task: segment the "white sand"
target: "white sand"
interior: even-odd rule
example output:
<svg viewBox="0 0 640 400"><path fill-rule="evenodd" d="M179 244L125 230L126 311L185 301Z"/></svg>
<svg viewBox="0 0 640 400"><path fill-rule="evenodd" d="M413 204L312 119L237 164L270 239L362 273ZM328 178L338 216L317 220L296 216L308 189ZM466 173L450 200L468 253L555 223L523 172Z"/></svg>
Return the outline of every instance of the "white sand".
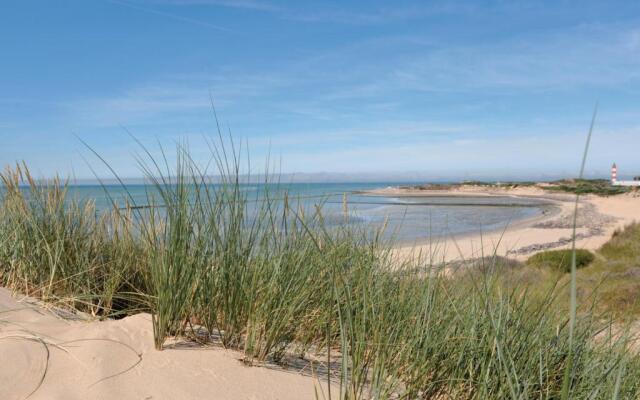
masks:
<svg viewBox="0 0 640 400"><path fill-rule="evenodd" d="M296 370L285 371L267 367L251 367L243 365L240 353L217 348L186 348L158 351L154 350L151 321L149 314L140 314L120 320L100 322L71 321L60 318L48 310L28 301L18 301L5 288L0 288L0 400L24 399L35 389L45 369L47 350L41 341L47 342L49 360L44 382L29 399L141 399L314 399L314 387L318 386L317 380Z"/></svg>

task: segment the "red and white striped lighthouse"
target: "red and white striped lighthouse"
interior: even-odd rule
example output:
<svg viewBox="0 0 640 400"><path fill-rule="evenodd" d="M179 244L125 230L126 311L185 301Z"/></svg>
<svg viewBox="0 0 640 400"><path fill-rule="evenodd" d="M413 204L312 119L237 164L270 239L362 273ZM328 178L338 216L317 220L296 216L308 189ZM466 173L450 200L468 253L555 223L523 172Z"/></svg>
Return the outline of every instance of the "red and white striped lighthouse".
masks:
<svg viewBox="0 0 640 400"><path fill-rule="evenodd" d="M614 185L616 183L617 179L617 167L615 163L614 162L611 168L611 181Z"/></svg>

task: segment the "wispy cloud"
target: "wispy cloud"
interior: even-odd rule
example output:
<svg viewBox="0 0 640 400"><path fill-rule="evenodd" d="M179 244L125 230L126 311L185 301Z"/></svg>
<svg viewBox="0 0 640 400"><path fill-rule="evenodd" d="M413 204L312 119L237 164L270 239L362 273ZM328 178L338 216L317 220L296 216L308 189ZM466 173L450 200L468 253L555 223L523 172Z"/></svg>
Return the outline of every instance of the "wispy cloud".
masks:
<svg viewBox="0 0 640 400"><path fill-rule="evenodd" d="M390 117L406 119L407 107L415 107L415 93L424 101L431 96L447 95L457 99L456 110L477 113L487 103L483 98L498 94L546 93L552 91L569 92L583 89L623 85L640 80L640 48L634 43L639 32L631 28L603 26L580 26L568 31L537 34L526 38L518 37L486 44L449 46L435 45L429 40L422 42L412 36L348 44L330 51L275 64L271 68L258 71L223 66L208 74L184 72L155 78L109 96L76 99L67 103L67 109L84 121L98 124L141 123L159 118L193 118L194 114L210 115L210 93L229 118L290 119L288 125L306 120L321 123L346 123L363 126L367 120L380 121ZM385 63L368 63L380 50L388 55ZM477 96L472 103L463 100L468 93ZM395 53L381 45L399 49ZM446 106L434 104L436 111ZM280 128L289 132L292 127Z"/></svg>
<svg viewBox="0 0 640 400"><path fill-rule="evenodd" d="M216 107L242 107L246 99L263 96L268 97L280 90L284 90L294 84L295 80L287 77L262 73L252 74L229 74L222 72L214 74L173 74L145 82L109 95L77 98L59 104L66 112L71 120L77 121L84 126L118 126L122 124L141 124L150 125L174 120L185 120L200 116L200 119L211 117L212 100Z"/></svg>
<svg viewBox="0 0 640 400"><path fill-rule="evenodd" d="M130 0L143 4L159 4L177 6L213 6L267 12L278 18L295 21L319 23L334 23L358 25L374 25L446 15L467 14L477 11L478 7L472 3L455 1L437 1L426 3L414 3L398 2L393 4L372 2L367 3L366 11L354 9L346 2L341 2L334 4L327 2L293 2L286 5L276 2L271 2L256 0Z"/></svg>
<svg viewBox="0 0 640 400"><path fill-rule="evenodd" d="M350 171L373 171L378 172L401 171L427 171L433 174L444 174L459 177L467 173L481 173L499 177L512 173L517 175L519 171L525 171L530 174L542 171L553 171L557 174L568 176L575 175L581 152L551 151L549 149L568 149L579 148L578 144L584 141L584 130L572 131L552 131L544 135L526 134L527 130L523 130L518 136L505 138L485 136L480 140L471 139L435 140L408 143L404 141L390 141L386 144L362 142L358 145L341 148L326 149L289 151L284 158L283 170L304 172L319 171L337 172L346 170L347 166ZM605 132L599 131L590 154L588 168L590 174L606 173L612 160L625 160L628 169L634 167L632 146L640 145L637 136L640 132L634 129L625 131L615 130L617 144L611 141L611 136Z"/></svg>
<svg viewBox="0 0 640 400"><path fill-rule="evenodd" d="M183 22L184 23L192 24L214 29L220 31L228 32L232 31L228 28L198 19L167 12L151 8L127 1L121 0L105 0L111 3L115 4L142 12L159 16Z"/></svg>
<svg viewBox="0 0 640 400"><path fill-rule="evenodd" d="M288 19L307 22L352 24L357 25L373 25L394 23L400 21L415 20L445 15L467 14L476 11L477 7L470 3L445 1L443 2L416 3L410 4L395 3L391 5L382 5L371 4L367 11L354 11L344 7L330 7L325 4L303 10L293 8L281 13L281 17Z"/></svg>
<svg viewBox="0 0 640 400"><path fill-rule="evenodd" d="M530 36L525 40L519 38L495 44L475 46L456 46L439 49L424 56L414 59L395 71L395 78L409 87L427 90L510 88L544 90L556 88L568 88L584 85L609 85L620 84L640 78L640 49L629 47L629 37L636 31L611 29L595 26L580 26L569 32L543 34Z"/></svg>
<svg viewBox="0 0 640 400"><path fill-rule="evenodd" d="M187 117L191 116L195 112L205 112L210 105L206 90L199 90L167 86L141 86L113 96L107 97L84 98L70 101L62 105L76 126L92 127L114 127L123 124L152 124L157 118L162 117L167 121L180 115Z"/></svg>
<svg viewBox="0 0 640 400"><path fill-rule="evenodd" d="M225 130L229 125L234 135L248 140L259 163L269 147L284 159L286 171L431 170L454 164L462 170L498 169L506 164L521 168L555 170L576 164L566 150L580 146L596 98L602 102L589 162L607 169L611 160L640 168L636 150L640 144L640 6L630 2L613 6L592 0L579 4L551 4L532 1L399 0L394 2L375 0L314 2L274 0L104 0L100 2L76 2L73 15L45 1L36 12L17 3L0 29L4 36L23 38L8 44L0 81L3 93L0 102L0 160L35 159L45 171L69 161L76 134L90 140L124 167L130 168L129 145L121 124L143 140L170 143L184 137L196 143L202 134L214 131L210 100L211 93ZM60 23L73 17L73 25Z"/></svg>
<svg viewBox="0 0 640 400"><path fill-rule="evenodd" d="M327 99L366 98L391 92L404 91L443 92L459 93L485 91L484 93L527 90L532 91L569 90L584 87L620 85L640 80L640 41L638 31L629 27L606 26L580 26L567 31L542 33L496 41L489 44L427 45L417 45L407 41L404 51L388 56L386 63L369 67L369 80L357 78L327 95ZM340 64L341 54L335 54L323 65ZM368 58L376 49L360 49L358 56ZM360 69L354 72L362 76Z"/></svg>
<svg viewBox="0 0 640 400"><path fill-rule="evenodd" d="M261 11L270 11L272 12L281 10L281 8L270 2L255 0L132 0L138 3L171 5L176 6L214 6Z"/></svg>

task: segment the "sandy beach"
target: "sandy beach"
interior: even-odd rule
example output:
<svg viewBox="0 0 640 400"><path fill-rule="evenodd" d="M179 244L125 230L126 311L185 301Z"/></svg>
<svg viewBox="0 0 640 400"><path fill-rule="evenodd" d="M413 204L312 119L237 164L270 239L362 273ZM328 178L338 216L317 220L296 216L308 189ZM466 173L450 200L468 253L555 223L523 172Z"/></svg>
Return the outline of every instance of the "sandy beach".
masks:
<svg viewBox="0 0 640 400"><path fill-rule="evenodd" d="M423 400L640 399L640 1L395 1L187 0L18 1L2 1L0 31L3 40L0 96L0 400Z"/></svg>
<svg viewBox="0 0 640 400"><path fill-rule="evenodd" d="M545 250L567 248L571 246L571 241L575 195L546 190L543 185L511 188L507 187L463 185L439 190L425 190L389 187L368 192L370 195L424 197L445 196L449 197L464 196L474 197L483 196L508 196L539 199L549 204L549 210L540 216L515 222L498 231L471 234L451 235L422 241L416 245L397 247L398 254L402 257L420 255L436 262L456 261L496 254L520 260L524 260L537 252ZM582 195L580 199L577 223L576 248L595 250L611 238L614 231L640 219L640 193L634 192L613 196Z"/></svg>
<svg viewBox="0 0 640 400"><path fill-rule="evenodd" d="M313 398L315 388L321 388L309 364L287 368L270 365L251 367L242 364L242 353L213 346L201 347L188 342L171 345L164 351L155 351L150 315L138 314L120 320L86 321L76 314L61 312L32 299L12 296L8 290L0 287L0 353L13 362L0 366L0 399L113 399L215 398L220 399L288 399ZM419 190L388 188L372 191L371 195L398 196L510 196L542 199L550 205L544 215L513 223L502 231L446 237L414 246L401 246L396 249L401 257L420 255L432 258L433 262L449 262L496 254L522 260L541 250L569 247L575 196L550 192L538 187L503 189L461 185L452 190ZM609 239L614 231L640 218L640 195L632 193L610 197L581 196L578 218L578 248L596 249Z"/></svg>
<svg viewBox="0 0 640 400"><path fill-rule="evenodd" d="M98 321L83 318L81 314L64 312L30 298L13 296L7 289L0 288L0 355L12 362L0 365L0 399L187 399L289 399L314 398L316 389L326 391L326 375L321 386L314 371L321 364L291 363L286 367L272 365L248 366L242 362L242 353L212 345L203 347L190 342L169 343L164 351L155 350L150 315L142 313L117 320ZM547 191L539 187L526 187L506 189L471 186L460 186L453 189L431 191L389 188L372 191L371 195L399 196L510 196L541 199L550 204L543 215L514 223L501 231L451 236L413 246L401 246L396 249L401 258L420 255L432 258L434 263L456 261L494 254L522 260L541 250L570 247L575 196ZM640 219L640 196L637 192L608 197L589 195L580 197L577 248L596 249L609 239L615 230Z"/></svg>

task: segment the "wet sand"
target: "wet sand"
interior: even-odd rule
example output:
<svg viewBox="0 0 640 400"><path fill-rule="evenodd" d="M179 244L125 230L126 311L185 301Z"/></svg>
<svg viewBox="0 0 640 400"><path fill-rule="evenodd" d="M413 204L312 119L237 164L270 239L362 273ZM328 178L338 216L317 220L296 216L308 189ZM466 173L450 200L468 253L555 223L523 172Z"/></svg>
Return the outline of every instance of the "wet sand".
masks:
<svg viewBox="0 0 640 400"><path fill-rule="evenodd" d="M461 185L439 190L421 190L410 188L387 188L370 191L370 195L390 196L431 197L445 196L449 197L510 196L541 200L548 204L549 208L543 215L509 224L502 229L490 232L455 235L433 238L426 238L415 245L400 245L395 249L401 258L417 256L427 257L433 262L445 262L469 259L495 254L523 260L540 251L567 248L571 245L575 195L548 191L538 186L516 187L517 188L487 186ZM577 248L595 250L608 240L616 229L620 229L631 223L640 221L640 194L636 192L606 197L594 195L584 195L580 197L578 212L576 239Z"/></svg>

